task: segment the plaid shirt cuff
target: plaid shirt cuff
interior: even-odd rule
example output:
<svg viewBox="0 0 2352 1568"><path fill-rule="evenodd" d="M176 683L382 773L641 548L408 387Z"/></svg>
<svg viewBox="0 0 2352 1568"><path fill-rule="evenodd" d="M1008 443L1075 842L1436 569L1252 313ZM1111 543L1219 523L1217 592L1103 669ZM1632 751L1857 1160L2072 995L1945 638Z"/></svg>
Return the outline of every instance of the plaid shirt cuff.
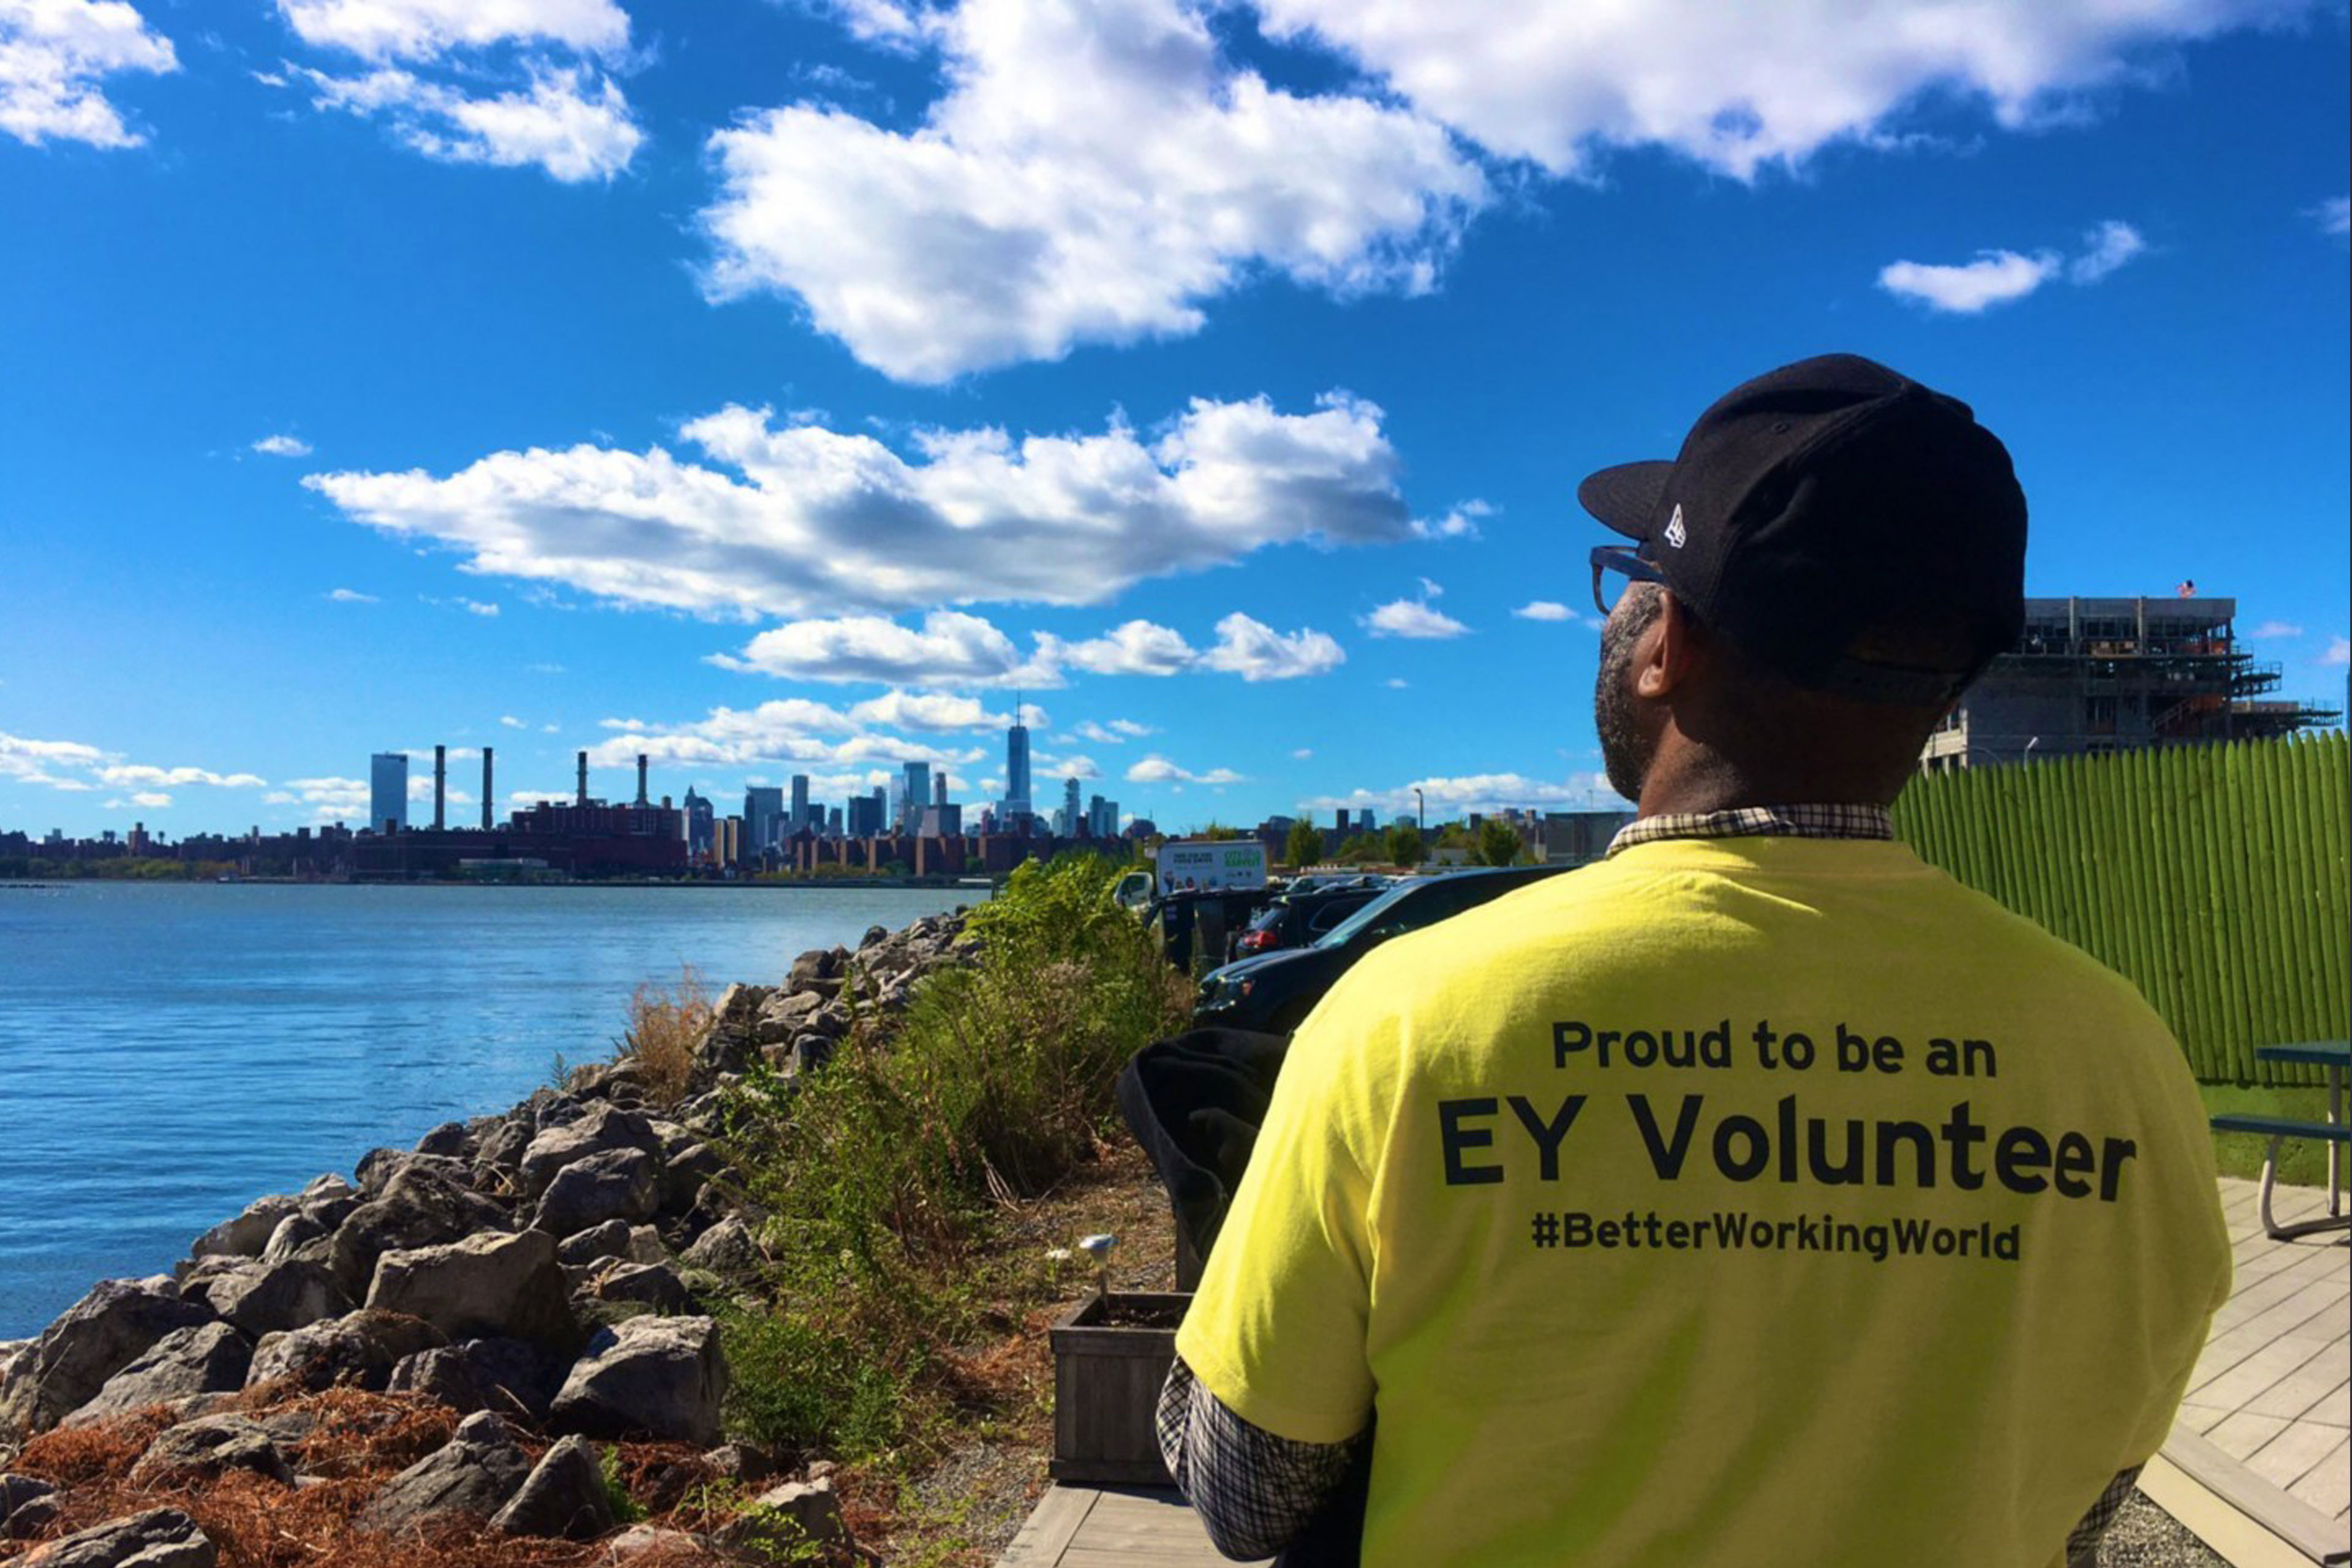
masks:
<svg viewBox="0 0 2352 1568"><path fill-rule="evenodd" d="M1158 1445L1177 1485L1195 1510L1217 1549L1228 1557L1244 1560L1273 1556L1297 1537L1343 1481L1362 1436L1332 1446L1286 1439L1255 1426L1224 1406L1179 1357L1173 1363L1159 1400L1155 1423Z"/></svg>

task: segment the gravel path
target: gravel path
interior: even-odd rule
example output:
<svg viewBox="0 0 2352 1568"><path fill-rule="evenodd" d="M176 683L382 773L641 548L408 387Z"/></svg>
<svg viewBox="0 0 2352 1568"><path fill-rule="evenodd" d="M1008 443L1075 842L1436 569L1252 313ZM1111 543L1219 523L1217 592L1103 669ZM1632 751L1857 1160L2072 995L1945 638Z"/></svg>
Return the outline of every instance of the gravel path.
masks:
<svg viewBox="0 0 2352 1568"><path fill-rule="evenodd" d="M2113 1521L2102 1542L2097 1561L2100 1568L2230 1568L2226 1561L2143 1495L2136 1490Z"/></svg>

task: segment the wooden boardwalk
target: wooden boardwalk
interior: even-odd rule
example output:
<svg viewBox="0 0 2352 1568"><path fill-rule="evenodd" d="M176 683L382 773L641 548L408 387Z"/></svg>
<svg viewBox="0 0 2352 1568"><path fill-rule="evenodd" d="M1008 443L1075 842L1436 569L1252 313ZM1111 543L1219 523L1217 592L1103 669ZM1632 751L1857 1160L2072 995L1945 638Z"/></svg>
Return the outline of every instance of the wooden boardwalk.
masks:
<svg viewBox="0 0 2352 1568"><path fill-rule="evenodd" d="M2257 1213L2257 1184L2226 1177L2221 1184L2236 1271L2231 1298L2218 1315L2162 1459L2141 1481L2151 1497L2242 1568L2344 1560L2352 1551L2352 1247L2342 1231L2277 1243L2264 1236ZM2325 1212L2321 1189L2280 1187L2273 1216L2286 1224Z"/></svg>
<svg viewBox="0 0 2352 1568"><path fill-rule="evenodd" d="M2255 1183L2225 1178L2221 1184L2236 1271L2232 1297L2219 1314L2165 1453L2142 1477L2142 1489L2239 1568L2293 1568L2347 1561L2352 1541L2352 1247L2342 1232L2280 1243L2264 1237L2257 1215ZM1172 1489L1051 1488L1001 1561L999 1568L1203 1568L1223 1563L1191 1510ZM2289 1223L2324 1211L2320 1190L2281 1187L2275 1217Z"/></svg>

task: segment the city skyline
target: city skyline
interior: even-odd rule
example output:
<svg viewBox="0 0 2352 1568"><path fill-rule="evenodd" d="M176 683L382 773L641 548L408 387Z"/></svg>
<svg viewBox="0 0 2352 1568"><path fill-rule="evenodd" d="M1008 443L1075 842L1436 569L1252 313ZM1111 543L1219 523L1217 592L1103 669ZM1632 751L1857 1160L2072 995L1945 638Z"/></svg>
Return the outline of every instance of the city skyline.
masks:
<svg viewBox="0 0 2352 1568"><path fill-rule="evenodd" d="M1769 365L1825 350L1866 353L1969 401L2011 447L2033 510L2030 594L2161 597L2189 579L2238 602L2238 637L2282 671L2281 696L2344 706L2352 584L2346 11L2301 0L1979 6L1965 29L1925 26L1898 0L1748 24L1717 7L1393 16L1304 0L1208 8L1174 0L848 0L664 13L624 0L520 0L459 26L436 0L189 9L139 0L1 1L0 203L24 239L0 252L0 824L84 837L364 823L376 752L406 754L409 820L429 819L433 742L446 746L450 822L572 798L581 748L604 798L630 800L635 756L720 803L804 775L828 803L901 789L908 762L953 777L960 799L1061 807L1066 777L1174 829L1286 814L1612 807L1590 712L1598 643L1576 482L1608 463L1668 455L1707 401ZM481 802L474 767L495 748L500 799Z"/></svg>

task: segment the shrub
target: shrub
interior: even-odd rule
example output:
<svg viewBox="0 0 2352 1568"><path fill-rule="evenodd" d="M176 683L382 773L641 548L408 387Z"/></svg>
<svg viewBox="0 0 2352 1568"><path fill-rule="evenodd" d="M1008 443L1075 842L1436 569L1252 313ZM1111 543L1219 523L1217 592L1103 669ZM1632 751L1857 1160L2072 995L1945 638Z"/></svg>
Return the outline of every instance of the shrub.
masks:
<svg viewBox="0 0 2352 1568"><path fill-rule="evenodd" d="M617 1045L616 1059L632 1067L647 1097L658 1105L670 1106L684 1099L688 1091L696 1049L707 1034L713 1020L713 1005L698 972L690 965L681 967L680 977L674 989L642 982L632 994L627 1028Z"/></svg>

